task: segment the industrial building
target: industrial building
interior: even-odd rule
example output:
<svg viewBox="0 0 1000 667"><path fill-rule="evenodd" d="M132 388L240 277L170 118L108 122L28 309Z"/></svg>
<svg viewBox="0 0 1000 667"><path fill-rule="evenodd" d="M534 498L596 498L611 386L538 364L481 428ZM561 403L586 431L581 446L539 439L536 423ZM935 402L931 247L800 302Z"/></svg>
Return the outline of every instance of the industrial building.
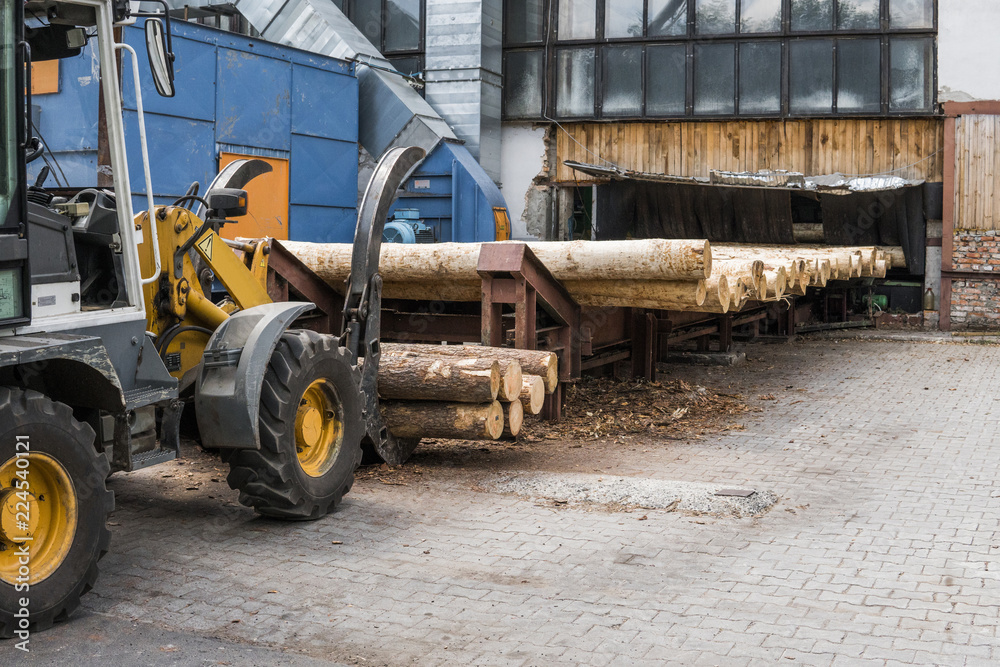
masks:
<svg viewBox="0 0 1000 667"><path fill-rule="evenodd" d="M40 646L44 662L91 645L112 663L178 651L249 664L743 664L871 662L997 664L1000 646L990 564L998 544L992 383L1000 333L1000 145L1000 3L987 0L192 0L28 0L0 8L0 138L0 648Z"/></svg>
<svg viewBox="0 0 1000 667"><path fill-rule="evenodd" d="M996 121L990 101L1000 98L1000 75L972 70L968 58L989 59L990 40L981 33L1000 9L991 3L925 0L542 0L524 3L496 2L307 0L271 5L246 1L176 6L172 15L224 31L178 26L178 72L226 66L224 58L256 49L253 64L282 50L262 44L266 40L324 57L377 65L361 78L359 113L354 113L332 77L322 83L284 72L254 71L254 83L273 89L229 102L247 88L228 76L190 78L198 84L150 109L162 119L188 117L189 130L167 127L155 134L177 151L176 137L184 135L198 158L177 162L173 173L154 180L173 196L235 155L250 154L287 162L269 178L267 234L302 240L350 240L348 226L318 234L319 216L335 208L349 221L355 198L344 185L358 169L333 141L360 141L359 183L366 183L376 153L396 139L438 140L479 162L469 186L481 199L477 222L451 226L450 197L457 184L420 179L436 190L400 204L430 222L429 240L484 240L493 234L495 208L509 209L511 237L549 240L659 237L704 238L717 242L869 244L904 247L907 269L897 267L885 292L887 309L925 312L926 325L943 329L988 326L1000 317L990 272L994 237L990 171ZM265 114L271 99L280 100L274 142L257 135L238 138L241 128L263 128L249 119L201 137L229 103L250 104ZM87 78L66 70L58 96L36 89L43 129L48 115L63 117L58 98L74 104L87 94ZM96 101L86 147L49 136L64 169L96 165ZM818 194L795 184L795 176L821 178L867 192ZM281 95L302 86L326 101L303 112L303 100ZM305 112L329 130L301 131ZM78 137L75 128L61 125L47 133ZM262 38L248 47L226 32ZM404 100L388 112L382 99Z"/></svg>

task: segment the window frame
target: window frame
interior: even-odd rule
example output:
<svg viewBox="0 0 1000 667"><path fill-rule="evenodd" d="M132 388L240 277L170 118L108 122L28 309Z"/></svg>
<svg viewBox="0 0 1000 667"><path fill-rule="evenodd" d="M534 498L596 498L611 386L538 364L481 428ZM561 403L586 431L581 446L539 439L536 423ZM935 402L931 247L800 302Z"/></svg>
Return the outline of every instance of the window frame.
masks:
<svg viewBox="0 0 1000 667"><path fill-rule="evenodd" d="M513 43L509 39L505 20L503 32L504 69L506 73L507 52L529 50L543 50L542 116L508 117L504 95L503 119L514 121L564 120L557 113L556 93L558 82L557 51L566 48L593 47L595 51L595 88L594 113L586 119L621 122L631 120L699 120L745 120L755 118L873 118L934 116L937 112L937 40L939 25L939 0L933 0L933 25L929 28L892 28L889 21L891 0L880 0L878 29L837 29L841 0L832 0L832 27L828 30L792 31L791 26L792 0L781 0L781 26L778 32L741 32L743 0L735 0L735 32L722 34L698 34L696 30L697 0L686 0L687 30L681 35L649 36L649 15L651 0L643 0L642 34L638 36L606 38L606 3L614 0L596 0L595 35L593 39L558 39L558 3L570 0L542 0L542 39L538 41ZM792 112L790 105L790 44L794 41L821 38L833 40L833 111L813 113ZM838 110L839 74L838 69L838 46L841 40L876 37L880 40L880 111ZM890 42L896 37L922 37L931 39L933 66L928 84L932 92L928 107L923 109L894 110L890 108ZM694 110L694 53L696 45L716 42L733 43L735 61L734 114L696 114ZM780 111L772 113L740 113L740 48L745 43L776 42L781 44L781 82ZM686 46L685 79L685 110L683 114L653 115L647 111L648 55L650 45L681 44ZM640 45L642 49L641 115L636 116L604 115L605 46ZM509 1L505 3L504 17L513 3ZM580 117L565 117L568 121L585 119Z"/></svg>
<svg viewBox="0 0 1000 667"><path fill-rule="evenodd" d="M418 0L420 7L419 24L420 22L418 46L416 49L409 49L386 51L386 26L389 13L388 5L391 0L380 0L381 12L380 43L374 44L381 54L388 59L399 57L419 57L423 69L426 65L426 38L427 16L427 0ZM344 0L342 10L349 20L356 26L357 13L356 8L356 0Z"/></svg>

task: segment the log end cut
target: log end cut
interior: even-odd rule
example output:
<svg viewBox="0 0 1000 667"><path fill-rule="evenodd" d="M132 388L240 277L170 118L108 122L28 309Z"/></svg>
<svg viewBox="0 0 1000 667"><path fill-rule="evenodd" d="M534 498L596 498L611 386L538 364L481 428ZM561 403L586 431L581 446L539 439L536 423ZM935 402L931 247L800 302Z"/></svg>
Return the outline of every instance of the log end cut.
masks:
<svg viewBox="0 0 1000 667"><path fill-rule="evenodd" d="M520 363L516 360L509 360L501 365L501 372L502 376L499 385L498 399L503 402L514 402L518 401L521 391L523 382L523 375Z"/></svg>
<svg viewBox="0 0 1000 667"><path fill-rule="evenodd" d="M524 419L524 409L519 401L511 402L507 407L507 417L501 437L515 439L521 431Z"/></svg>
<svg viewBox="0 0 1000 667"><path fill-rule="evenodd" d="M522 381L522 388L520 396L520 401L524 409L528 414L535 415L540 414L544 406L545 396L545 385L544 380L540 377L532 375L524 375Z"/></svg>

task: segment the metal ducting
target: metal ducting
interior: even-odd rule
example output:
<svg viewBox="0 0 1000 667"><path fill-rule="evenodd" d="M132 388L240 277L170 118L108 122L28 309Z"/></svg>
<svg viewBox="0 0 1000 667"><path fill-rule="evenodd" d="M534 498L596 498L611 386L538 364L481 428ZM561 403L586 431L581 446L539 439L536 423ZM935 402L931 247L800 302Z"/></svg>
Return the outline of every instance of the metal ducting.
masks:
<svg viewBox="0 0 1000 667"><path fill-rule="evenodd" d="M360 92L359 142L373 156L378 157L393 146L419 146L430 154L441 140L457 141L458 137L430 104L399 75L378 69L392 67L376 48L330 0L237 0L235 4L240 13L269 41L341 59L356 61Z"/></svg>
<svg viewBox="0 0 1000 667"><path fill-rule="evenodd" d="M502 83L502 0L476 0L457 3L453 0L426 0L426 99L449 123L494 182L500 182L501 105Z"/></svg>

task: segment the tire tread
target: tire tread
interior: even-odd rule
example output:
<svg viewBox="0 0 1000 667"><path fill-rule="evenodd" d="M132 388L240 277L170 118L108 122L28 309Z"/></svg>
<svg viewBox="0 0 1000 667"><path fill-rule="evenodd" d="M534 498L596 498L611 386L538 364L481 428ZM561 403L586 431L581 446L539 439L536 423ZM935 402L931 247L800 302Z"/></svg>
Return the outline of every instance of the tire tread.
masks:
<svg viewBox="0 0 1000 667"><path fill-rule="evenodd" d="M338 355L346 364L346 352L330 337L303 330L286 332L280 340L270 361L262 387L259 412L260 450L236 450L230 460L231 469L227 479L230 487L239 491L239 502L266 516L291 520L308 520L320 518L333 511L353 484L354 471L360 463L362 449L357 445L347 478L336 485L336 492L324 498L315 498L303 492L297 481L296 470L299 461L281 445L288 429L293 428L297 406L291 390L295 378L304 371L302 360L320 355ZM345 440L344 447L351 446Z"/></svg>

